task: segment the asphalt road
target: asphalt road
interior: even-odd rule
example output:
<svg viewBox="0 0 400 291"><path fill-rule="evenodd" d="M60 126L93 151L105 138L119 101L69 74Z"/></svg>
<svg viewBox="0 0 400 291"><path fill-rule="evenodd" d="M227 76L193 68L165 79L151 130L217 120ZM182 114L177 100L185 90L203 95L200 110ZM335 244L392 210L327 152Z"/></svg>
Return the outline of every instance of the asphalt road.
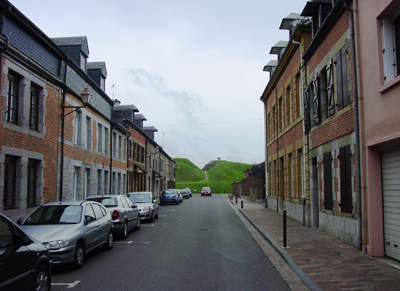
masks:
<svg viewBox="0 0 400 291"><path fill-rule="evenodd" d="M67 266L53 268L52 291L67 290L179 290L290 290L287 285L258 245L240 219L221 195L214 194L210 197L198 194L178 205L166 205L160 207L159 218L152 223L143 223L140 230L131 232L126 240L116 239L114 247L111 251L105 251L100 247L88 255L82 270L73 270Z"/></svg>

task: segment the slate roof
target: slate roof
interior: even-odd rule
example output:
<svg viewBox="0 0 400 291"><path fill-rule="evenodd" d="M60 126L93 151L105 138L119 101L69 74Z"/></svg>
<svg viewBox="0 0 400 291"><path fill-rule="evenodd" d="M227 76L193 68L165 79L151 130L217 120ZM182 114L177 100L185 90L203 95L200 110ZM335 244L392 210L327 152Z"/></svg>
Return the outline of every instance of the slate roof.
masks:
<svg viewBox="0 0 400 291"><path fill-rule="evenodd" d="M271 54L280 54L283 49L285 49L288 43L288 41L281 41L283 40L279 41L271 48L270 53Z"/></svg>
<svg viewBox="0 0 400 291"><path fill-rule="evenodd" d="M106 63L104 62L87 62L87 69L99 69L101 70L101 74L105 77L107 77Z"/></svg>
<svg viewBox="0 0 400 291"><path fill-rule="evenodd" d="M145 131L159 132L158 131L158 129L153 126L146 126L142 129Z"/></svg>
<svg viewBox="0 0 400 291"><path fill-rule="evenodd" d="M294 21L302 19L302 18L300 15L300 13L291 13L284 18L283 18L280 26L279 29L287 30L291 30L293 27L293 25Z"/></svg>
<svg viewBox="0 0 400 291"><path fill-rule="evenodd" d="M135 114L135 120L143 120L147 121L146 117L142 114L140 112L139 114Z"/></svg>
<svg viewBox="0 0 400 291"><path fill-rule="evenodd" d="M81 47L81 51L87 55L85 56L89 56L89 50L87 38L86 36L77 36L73 37L61 37L51 38L56 44L58 46L79 46Z"/></svg>
<svg viewBox="0 0 400 291"><path fill-rule="evenodd" d="M131 104L129 105L116 105L113 107L113 111L130 111L139 112L138 108L135 105Z"/></svg>

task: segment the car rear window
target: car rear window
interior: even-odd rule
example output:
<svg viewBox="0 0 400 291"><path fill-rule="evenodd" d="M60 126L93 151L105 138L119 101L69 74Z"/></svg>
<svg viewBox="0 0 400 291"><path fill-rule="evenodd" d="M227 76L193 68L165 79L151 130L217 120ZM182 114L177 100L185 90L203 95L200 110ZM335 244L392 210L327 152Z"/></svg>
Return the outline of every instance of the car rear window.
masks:
<svg viewBox="0 0 400 291"><path fill-rule="evenodd" d="M164 194L176 194L174 190L165 190L161 193Z"/></svg>
<svg viewBox="0 0 400 291"><path fill-rule="evenodd" d="M95 201L101 204L106 207L116 207L118 206L118 202L116 198L114 197L101 197L97 198L91 198L86 200Z"/></svg>

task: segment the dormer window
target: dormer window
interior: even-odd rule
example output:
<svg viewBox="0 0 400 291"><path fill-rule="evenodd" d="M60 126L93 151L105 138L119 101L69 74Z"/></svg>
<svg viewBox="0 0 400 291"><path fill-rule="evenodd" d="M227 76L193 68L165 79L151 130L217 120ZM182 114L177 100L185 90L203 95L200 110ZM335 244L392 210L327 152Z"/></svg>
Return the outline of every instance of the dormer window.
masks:
<svg viewBox="0 0 400 291"><path fill-rule="evenodd" d="M101 76L100 79L100 87L104 92L105 90L105 78Z"/></svg>
<svg viewBox="0 0 400 291"><path fill-rule="evenodd" d="M80 57L81 61L80 60L81 69L86 72L86 57L81 51Z"/></svg>

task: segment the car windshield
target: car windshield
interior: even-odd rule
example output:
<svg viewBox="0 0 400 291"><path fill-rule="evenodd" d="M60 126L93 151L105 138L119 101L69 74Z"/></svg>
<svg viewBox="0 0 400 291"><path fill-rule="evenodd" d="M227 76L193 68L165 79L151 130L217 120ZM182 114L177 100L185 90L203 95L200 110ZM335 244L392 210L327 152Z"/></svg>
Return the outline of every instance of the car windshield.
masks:
<svg viewBox="0 0 400 291"><path fill-rule="evenodd" d="M183 189L184 190L180 190L181 193L187 193L187 190Z"/></svg>
<svg viewBox="0 0 400 291"><path fill-rule="evenodd" d="M136 203L151 203L150 195L146 194L133 194L129 195L129 199L133 202Z"/></svg>
<svg viewBox="0 0 400 291"><path fill-rule="evenodd" d="M82 211L82 207L79 205L53 205L49 206L41 206L27 218L23 224L26 225L35 225L58 224L76 224L81 221Z"/></svg>
<svg viewBox="0 0 400 291"><path fill-rule="evenodd" d="M210 187L203 187L202 191L203 190L206 191L210 191Z"/></svg>
<svg viewBox="0 0 400 291"><path fill-rule="evenodd" d="M90 198L86 200L88 200L97 202L101 204L106 207L116 207L118 206L118 202L116 198L114 197L98 197L94 198Z"/></svg>

